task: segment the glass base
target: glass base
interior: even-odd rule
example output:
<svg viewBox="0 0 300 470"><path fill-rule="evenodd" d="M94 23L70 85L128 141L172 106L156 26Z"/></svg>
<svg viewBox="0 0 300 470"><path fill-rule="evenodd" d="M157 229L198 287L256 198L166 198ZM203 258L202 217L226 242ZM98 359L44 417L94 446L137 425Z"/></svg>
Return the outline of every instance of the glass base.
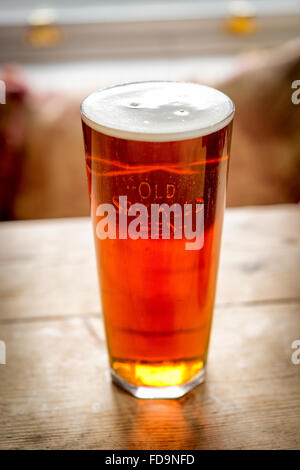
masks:
<svg viewBox="0 0 300 470"><path fill-rule="evenodd" d="M204 368L190 380L187 382L180 385L166 386L161 387L145 386L137 386L132 384L123 378L118 375L112 368L111 370L111 374L113 382L126 391L135 397L141 399L174 399L179 398L183 396L189 392L197 386L204 382L205 378L205 366Z"/></svg>

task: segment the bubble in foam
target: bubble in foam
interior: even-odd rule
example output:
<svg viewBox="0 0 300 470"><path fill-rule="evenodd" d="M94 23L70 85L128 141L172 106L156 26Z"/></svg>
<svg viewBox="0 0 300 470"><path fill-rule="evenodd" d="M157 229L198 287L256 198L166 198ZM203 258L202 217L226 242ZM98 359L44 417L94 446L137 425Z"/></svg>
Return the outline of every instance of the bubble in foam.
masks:
<svg viewBox="0 0 300 470"><path fill-rule="evenodd" d="M83 121L96 130L112 136L126 139L146 141L169 141L187 139L205 135L216 131L224 127L231 121L234 111L234 106L230 98L221 92L213 88L193 83L183 82L154 81L123 84L97 91L91 94L82 102L81 109Z"/></svg>

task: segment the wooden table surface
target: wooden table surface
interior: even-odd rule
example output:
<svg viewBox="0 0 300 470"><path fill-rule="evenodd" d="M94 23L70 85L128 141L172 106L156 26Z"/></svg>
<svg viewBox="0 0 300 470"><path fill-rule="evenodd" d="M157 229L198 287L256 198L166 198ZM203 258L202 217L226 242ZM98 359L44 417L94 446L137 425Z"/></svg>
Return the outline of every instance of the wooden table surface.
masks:
<svg viewBox="0 0 300 470"><path fill-rule="evenodd" d="M300 286L299 282L300 250L300 209L295 205L233 209L226 210L221 262L206 382L181 400L144 401L135 399L110 383L105 344L100 312L91 226L88 218L0 223L0 339L6 343L7 363L0 366L0 449L36 448L101 449L274 449L300 448L300 366L292 363L292 342L300 338Z"/></svg>

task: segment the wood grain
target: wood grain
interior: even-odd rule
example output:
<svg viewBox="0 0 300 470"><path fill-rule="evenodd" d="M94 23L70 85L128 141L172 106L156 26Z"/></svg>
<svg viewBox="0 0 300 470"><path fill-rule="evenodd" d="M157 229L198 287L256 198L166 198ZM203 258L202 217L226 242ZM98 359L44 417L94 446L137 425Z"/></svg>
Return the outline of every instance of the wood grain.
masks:
<svg viewBox="0 0 300 470"><path fill-rule="evenodd" d="M99 314L100 308L91 223L88 218L74 218L43 221L9 222L1 223L0 236L0 281L1 319L47 317L85 314ZM300 208L296 205L276 206L241 209L227 209L225 217L217 297L216 305L251 302L296 299L300 299L300 287L299 276L295 276L300 264Z"/></svg>
<svg viewBox="0 0 300 470"><path fill-rule="evenodd" d="M179 400L144 401L135 399L111 384L108 370L104 331L99 313L98 296L90 223L85 218L54 221L5 223L0 226L1 300L0 337L7 345L7 365L0 365L0 449L7 449L218 449L300 449L300 365L294 365L291 360L293 340L300 339L299 260L299 208L292 206L227 210L224 232L223 247L217 306L215 310L206 383Z"/></svg>
<svg viewBox="0 0 300 470"><path fill-rule="evenodd" d="M1 418L0 439L1 447L10 449L27 448L167 449L270 448L296 448L299 444L300 407L299 402L300 368L291 363L291 344L299 327L299 304L290 305L251 307L220 308L216 310L210 352L207 382L186 397L177 401L138 401L110 384L104 337L101 322L95 319L83 318L9 324L1 326L1 335L8 345L7 365L1 368Z"/></svg>

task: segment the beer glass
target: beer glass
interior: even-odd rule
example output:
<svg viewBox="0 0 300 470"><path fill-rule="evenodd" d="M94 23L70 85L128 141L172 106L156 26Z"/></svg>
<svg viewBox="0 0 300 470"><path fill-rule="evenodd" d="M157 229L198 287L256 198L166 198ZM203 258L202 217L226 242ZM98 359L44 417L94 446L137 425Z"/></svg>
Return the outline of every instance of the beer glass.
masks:
<svg viewBox="0 0 300 470"><path fill-rule="evenodd" d="M218 90L193 83L162 81L152 81L123 84L94 92L83 101L81 107L89 193L102 305L112 378L120 386L137 398L176 398L182 396L204 380L215 295L224 208L234 106L230 99Z"/></svg>

